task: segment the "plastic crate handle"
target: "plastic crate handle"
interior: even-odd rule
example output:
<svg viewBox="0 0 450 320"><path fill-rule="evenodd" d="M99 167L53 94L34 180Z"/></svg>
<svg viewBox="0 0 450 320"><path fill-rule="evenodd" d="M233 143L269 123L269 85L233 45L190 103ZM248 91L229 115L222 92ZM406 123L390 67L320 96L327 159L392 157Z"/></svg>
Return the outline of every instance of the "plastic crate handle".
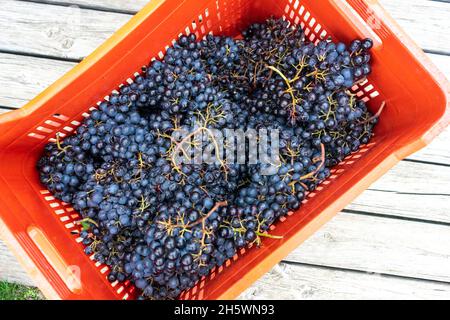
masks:
<svg viewBox="0 0 450 320"><path fill-rule="evenodd" d="M51 242L48 238L39 228L35 227L28 227L27 233L30 238L39 250L43 255L70 291L74 293L78 293L82 290L81 279L81 271L79 267L73 265L69 265L63 260L58 251Z"/></svg>
<svg viewBox="0 0 450 320"><path fill-rule="evenodd" d="M54 246L45 234L39 228L32 226L28 227L27 230L13 232L8 229L3 221L0 218L0 235L9 248L14 254L20 263L30 274L33 278L38 280L41 289L47 298L54 299L59 299L61 295L57 292L62 292L68 290L75 294L80 293L82 289L81 276L81 272L80 267L69 265L63 260Z"/></svg>

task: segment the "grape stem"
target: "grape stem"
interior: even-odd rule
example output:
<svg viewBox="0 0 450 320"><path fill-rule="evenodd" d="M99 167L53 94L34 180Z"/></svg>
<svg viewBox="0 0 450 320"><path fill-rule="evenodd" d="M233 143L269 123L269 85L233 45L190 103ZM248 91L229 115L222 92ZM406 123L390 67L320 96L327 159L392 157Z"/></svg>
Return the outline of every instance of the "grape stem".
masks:
<svg viewBox="0 0 450 320"><path fill-rule="evenodd" d="M97 227L99 227L98 223L92 219L90 218L86 218L84 219L79 221L79 222L77 223L82 225L88 223L93 225Z"/></svg>
<svg viewBox="0 0 450 320"><path fill-rule="evenodd" d="M257 236L262 237L273 239L280 240L284 238L283 236L279 236L273 235L266 233L256 232Z"/></svg>
<svg viewBox="0 0 450 320"><path fill-rule="evenodd" d="M181 173L182 172L176 160L177 155L179 155L181 149L186 156L186 152L183 148L183 144L190 140L196 135L204 131L207 133L212 142L214 146L216 155L219 162L223 170L225 176L225 180L229 179L228 178L227 166L223 160L220 160L220 147L212 132L208 128L204 127L200 127L185 137L181 142L177 143L175 148L172 153L171 160L174 166L175 170Z"/></svg>
<svg viewBox="0 0 450 320"><path fill-rule="evenodd" d="M263 237L273 239L280 240L284 238L283 236L272 235L267 233L259 232L261 231L256 231L255 234L259 237ZM241 228L233 229L234 232L243 233L244 233L248 230L243 227Z"/></svg>
<svg viewBox="0 0 450 320"><path fill-rule="evenodd" d="M323 167L325 163L325 157L326 153L325 152L325 148L324 144L321 144L321 162L319 166L314 171L307 174L301 177L300 180L306 180L311 178L315 176Z"/></svg>
<svg viewBox="0 0 450 320"><path fill-rule="evenodd" d="M64 150L61 145L60 140L60 136L58 132L56 135L56 143L58 150L62 151Z"/></svg>
<svg viewBox="0 0 450 320"><path fill-rule="evenodd" d="M267 66L270 70L275 71L285 82L288 88L286 91L286 92L290 94L292 99L292 116L295 117L296 111L297 99L294 94L294 90L291 85L291 81L277 68L273 66Z"/></svg>
<svg viewBox="0 0 450 320"><path fill-rule="evenodd" d="M379 109L375 115L364 121L357 123L360 125L369 123L374 120L380 117L381 113L382 113L386 106L386 103L387 102L383 101Z"/></svg>
<svg viewBox="0 0 450 320"><path fill-rule="evenodd" d="M217 202L214 206L208 213L207 215L190 224L189 224L185 227L190 228L194 227L197 225L201 223L204 223L218 208L223 207L228 205L228 202L226 201L222 201L224 202Z"/></svg>
<svg viewBox="0 0 450 320"><path fill-rule="evenodd" d="M70 146L62 147L60 140L60 136L59 131L56 135L56 143L58 150L62 151L57 155L59 155L65 152L72 147Z"/></svg>

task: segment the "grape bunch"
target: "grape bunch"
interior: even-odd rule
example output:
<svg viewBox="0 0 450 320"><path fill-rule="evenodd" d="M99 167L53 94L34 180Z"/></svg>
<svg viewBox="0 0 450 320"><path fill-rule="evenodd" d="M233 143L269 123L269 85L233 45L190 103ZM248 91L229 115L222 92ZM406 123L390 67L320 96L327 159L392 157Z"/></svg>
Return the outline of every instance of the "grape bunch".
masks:
<svg viewBox="0 0 450 320"><path fill-rule="evenodd" d="M175 299L213 269L222 265L242 248L251 245L261 245L261 238L280 238L269 233L270 226L290 211L299 209L305 197L330 175L330 169L370 140L380 114L371 115L365 103L351 92L352 87L371 73L371 49L373 45L371 39L355 40L349 45L326 39L314 44L307 39L303 30L281 19L270 19L264 23L252 24L239 39L209 35L199 42L194 35L182 36L167 52L163 59L154 61L144 68L131 84L122 87L99 105L71 136L48 144L37 164L41 181L55 197L73 206L82 215L80 236L87 255L93 255L95 260L109 266L108 281L131 281L139 290L139 299ZM214 138L213 130L237 130L262 129L277 130L279 134L279 163L228 163L219 157L221 147ZM181 162L178 155L187 156L199 148L205 148L212 143L215 147L205 163ZM205 135L207 140L176 139L173 134L183 131ZM246 152L247 142L242 144L239 152ZM271 174L261 174L271 168Z"/></svg>

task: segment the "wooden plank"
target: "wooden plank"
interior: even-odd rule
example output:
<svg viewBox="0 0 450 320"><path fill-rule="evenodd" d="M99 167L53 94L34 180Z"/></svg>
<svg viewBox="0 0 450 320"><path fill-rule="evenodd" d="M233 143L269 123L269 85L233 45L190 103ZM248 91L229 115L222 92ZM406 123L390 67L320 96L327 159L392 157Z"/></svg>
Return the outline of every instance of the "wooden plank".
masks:
<svg viewBox="0 0 450 320"><path fill-rule="evenodd" d="M347 269L424 279L450 282L450 226L369 216L347 213L341 213L290 254L285 260L309 264L335 267Z"/></svg>
<svg viewBox="0 0 450 320"><path fill-rule="evenodd" d="M380 0L380 2L399 24L405 30L424 48L437 51L450 53L450 34L446 31L450 29L450 21L448 17L450 14L450 4L438 1L422 0L416 0L412 1L408 0ZM119 0L96 0L95 2L88 0L43 0L40 2L49 3L55 3L71 5L78 5L86 7L113 10L136 12L146 5L150 1L146 0L123 1Z"/></svg>
<svg viewBox="0 0 450 320"><path fill-rule="evenodd" d="M386 215L447 223L450 223L450 210L447 205L450 199L450 167L402 161L381 178L372 185L347 207L348 210L360 211Z"/></svg>
<svg viewBox="0 0 450 320"><path fill-rule="evenodd" d="M74 59L81 59L91 52L129 19L132 15L112 12L102 12L74 7L56 6L31 2L3 0L0 16L0 29L2 33L0 40L0 50L23 52L35 54L45 54L50 56ZM417 0L413 2L406 0L386 1L382 2L398 21L419 45L425 49L450 53L450 36L447 31L450 26L448 17L450 13L450 4L425 0ZM77 3L75 0L69 3Z"/></svg>
<svg viewBox="0 0 450 320"><path fill-rule="evenodd" d="M446 165L450 165L450 149L449 145L450 137L450 128L448 128L443 132L431 142L431 144L426 147L418 152L410 156L409 159L424 161Z"/></svg>
<svg viewBox="0 0 450 320"><path fill-rule="evenodd" d="M418 194L404 193L396 191L378 190L369 189L364 192L347 207L346 210L365 213L369 213L394 217L398 217L445 223L450 223L450 211L448 208L448 203L450 200L450 195L444 195L428 193Z"/></svg>
<svg viewBox="0 0 450 320"><path fill-rule="evenodd" d="M366 216L346 213L341 213L302 245L290 254L285 261L367 272L449 282L450 278L450 248L448 244L450 240L450 228L447 226ZM22 283L30 284L29 278L20 268L6 248L0 243L0 278Z"/></svg>
<svg viewBox="0 0 450 320"><path fill-rule="evenodd" d="M239 298L248 300L265 299L392 299L450 299L450 288L449 284L386 276L382 275L340 270L310 266L280 263L243 293ZM33 282L17 263L0 241L0 280L19 283L32 286ZM5 265L5 261L10 262Z"/></svg>
<svg viewBox="0 0 450 320"><path fill-rule="evenodd" d="M119 11L126 11L131 13L135 13L142 9L142 8L152 0L135 0L131 1L115 0L94 0L96 1L88 0L38 0L35 2L64 5L70 6L71 5L76 5L84 8L88 8L104 10Z"/></svg>
<svg viewBox="0 0 450 320"><path fill-rule="evenodd" d="M119 28L129 20L131 16L127 14L112 13L68 7L47 5L37 3L8 0L3 0L0 12L0 29L2 33L0 40L0 51L12 52L21 52L38 55L46 55L54 57L73 59L81 59L90 53L101 44Z"/></svg>
<svg viewBox="0 0 450 320"><path fill-rule="evenodd" d="M351 300L370 299L383 300L412 299L416 300L427 299L439 299L446 300L450 298L450 285L441 283L431 282L414 279L408 279L372 274L337 270L300 265L281 264L265 275L238 298L242 300L317 300Z"/></svg>
<svg viewBox="0 0 450 320"><path fill-rule="evenodd" d="M403 161L390 170L388 175L387 174L370 186L370 189L375 190L383 190L391 192L396 192L414 194L437 194L450 195L450 167L441 166L437 166L430 164L425 164L406 161Z"/></svg>
<svg viewBox="0 0 450 320"><path fill-rule="evenodd" d="M450 53L450 35L448 31L450 28L450 21L448 18L450 14L450 5L448 2L424 0L380 0L380 2L390 14L406 32L409 35L424 49L440 52Z"/></svg>
<svg viewBox="0 0 450 320"><path fill-rule="evenodd" d="M62 61L50 59L31 57L10 54L0 53L0 80L0 106L4 106L12 108L17 108L22 106L59 78L74 66L75 62ZM410 159L446 164L450 164L450 148L448 148L448 142L450 138L450 128L440 136L428 147L411 156ZM427 55L432 59L445 75L450 79L450 56L431 54ZM0 109L0 113L8 111Z"/></svg>
<svg viewBox="0 0 450 320"><path fill-rule="evenodd" d="M3 242L4 241L0 240L0 281L5 281L13 283L18 283L30 286L34 286L33 282L26 272L25 272L12 254Z"/></svg>
<svg viewBox="0 0 450 320"><path fill-rule="evenodd" d="M0 70L2 70L0 77L0 106L18 108L22 106L37 95L55 81L76 65L76 63L65 61L61 61L49 59L31 57L0 53Z"/></svg>

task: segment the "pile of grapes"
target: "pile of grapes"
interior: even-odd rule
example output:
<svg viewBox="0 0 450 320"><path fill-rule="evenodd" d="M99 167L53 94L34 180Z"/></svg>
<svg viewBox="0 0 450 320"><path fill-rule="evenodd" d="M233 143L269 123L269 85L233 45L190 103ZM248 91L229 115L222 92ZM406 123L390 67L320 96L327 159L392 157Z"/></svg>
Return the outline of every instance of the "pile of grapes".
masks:
<svg viewBox="0 0 450 320"><path fill-rule="evenodd" d="M371 49L373 45L371 39L355 40L349 45L323 40L315 44L306 39L304 32L283 20L270 19L264 23L251 25L238 39L210 35L198 42L194 35L182 36L167 52L163 60L150 63L132 83L121 87L120 93L114 93L86 118L74 135L47 145L37 165L42 183L60 200L71 205L82 215L80 236L85 246L85 253L110 267L108 281L131 281L139 290L141 299L174 299L217 266L221 266L241 248L260 244L263 237L279 238L267 232L271 225L290 211L299 209L308 192L313 190L330 175L330 169L370 140L379 116L369 113L365 103L350 92L350 88L370 74ZM186 140L173 139L173 134L182 128L203 131L231 129L266 129L280 131L280 162L276 164L244 164L228 163L219 159L205 163L178 163L172 154L184 152ZM263 166L276 166L272 175L261 174Z"/></svg>

